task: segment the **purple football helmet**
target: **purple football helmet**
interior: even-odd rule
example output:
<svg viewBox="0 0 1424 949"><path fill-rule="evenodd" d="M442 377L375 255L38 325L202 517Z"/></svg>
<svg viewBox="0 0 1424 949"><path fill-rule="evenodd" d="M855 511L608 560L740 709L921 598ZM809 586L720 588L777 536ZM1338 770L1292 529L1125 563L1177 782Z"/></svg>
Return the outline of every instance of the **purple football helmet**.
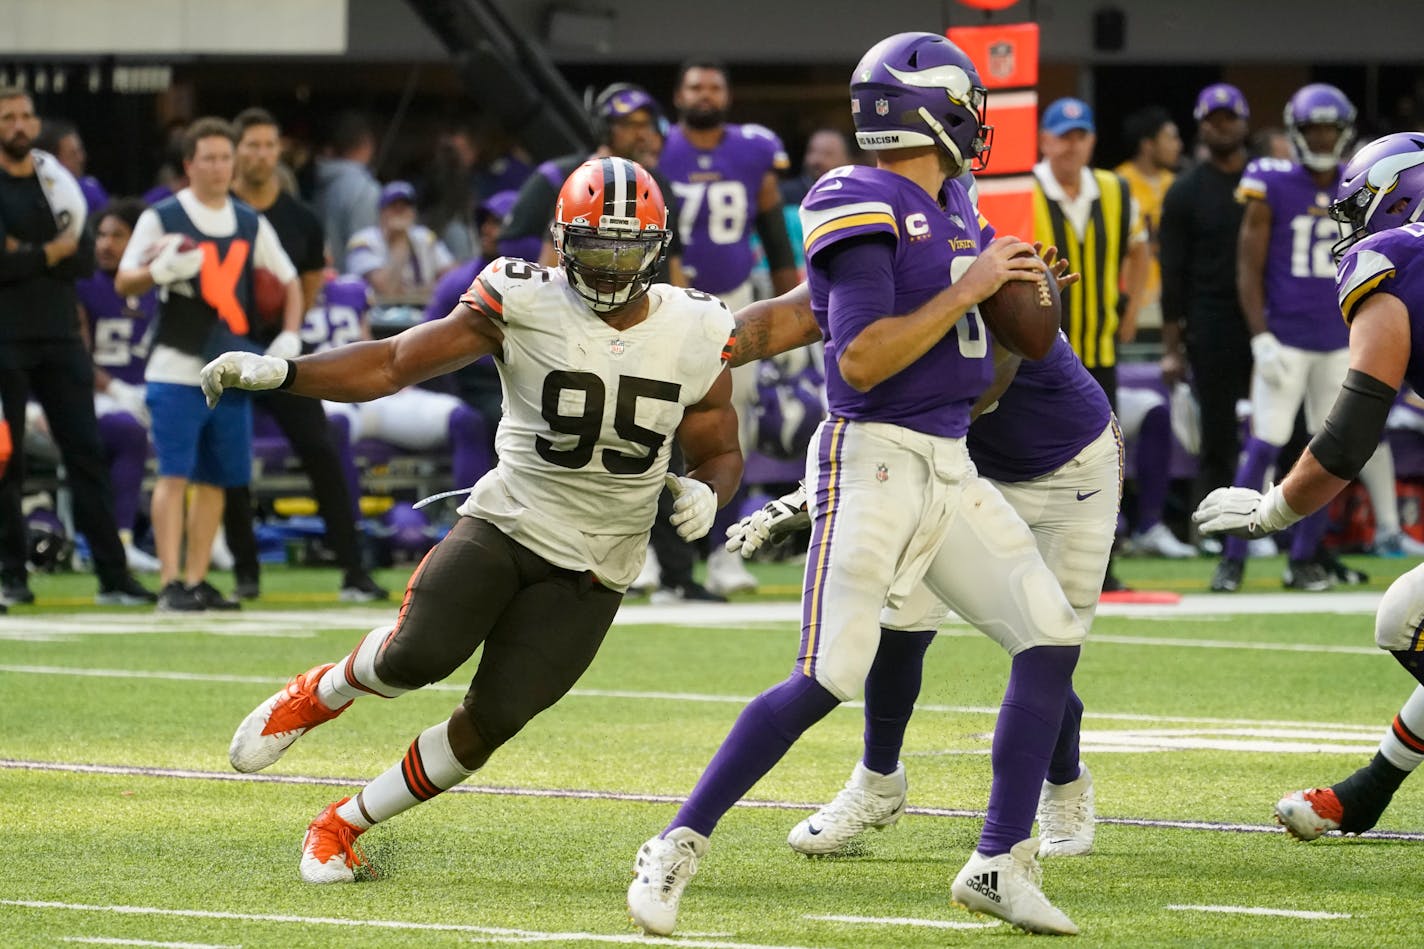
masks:
<svg viewBox="0 0 1424 949"><path fill-rule="evenodd" d="M981 170L987 165L993 128L985 124L987 92L971 59L945 36L926 32L905 32L885 38L870 49L855 68L850 86L851 110L859 146L867 150L887 150L931 145L943 148L964 169Z"/></svg>
<svg viewBox="0 0 1424 949"><path fill-rule="evenodd" d="M1419 221L1424 210L1424 132L1408 132L1386 135L1361 148L1344 167L1330 215L1341 224L1342 238L1332 249L1337 258L1353 244L1372 234Z"/></svg>
<svg viewBox="0 0 1424 949"><path fill-rule="evenodd" d="M1322 172L1336 170L1355 134L1354 123L1357 110L1339 89L1327 84L1315 83L1304 86L1289 99L1284 109L1283 119L1291 143L1300 162L1309 170ZM1311 152L1303 131L1304 127L1316 124L1335 125L1339 132L1334 148L1328 152Z"/></svg>

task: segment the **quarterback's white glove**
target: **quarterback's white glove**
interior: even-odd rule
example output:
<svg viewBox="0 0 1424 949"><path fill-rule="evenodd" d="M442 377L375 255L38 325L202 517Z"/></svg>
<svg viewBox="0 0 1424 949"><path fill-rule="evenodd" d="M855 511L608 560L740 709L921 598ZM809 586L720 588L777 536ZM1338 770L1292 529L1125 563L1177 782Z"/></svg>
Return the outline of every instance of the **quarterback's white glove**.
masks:
<svg viewBox="0 0 1424 949"><path fill-rule="evenodd" d="M1254 364L1262 379L1271 386L1279 386L1285 379L1288 370L1285 364L1283 347L1275 336L1269 332L1263 332L1252 337L1250 342Z"/></svg>
<svg viewBox="0 0 1424 949"><path fill-rule="evenodd" d="M183 241L176 235L168 235L173 239L167 239L149 265L149 273L156 285L165 286L173 283L190 280L199 274L204 258L202 249L197 247L185 251L181 249Z"/></svg>
<svg viewBox="0 0 1424 949"><path fill-rule="evenodd" d="M274 338L265 351L266 355L284 359L294 359L301 354L302 342L298 333L294 331L282 331Z"/></svg>
<svg viewBox="0 0 1424 949"><path fill-rule="evenodd" d="M806 506L806 491L803 483L794 491L767 503L761 508L729 527L725 547L729 552L738 553L744 558L749 559L765 544L778 542L787 535L810 528L810 518Z"/></svg>
<svg viewBox="0 0 1424 949"><path fill-rule="evenodd" d="M1202 500L1193 515L1193 520L1202 534L1222 534L1251 539L1281 530L1299 521L1303 516L1289 507L1279 485L1275 485L1264 495L1253 489L1242 487L1226 487L1215 489Z"/></svg>
<svg viewBox="0 0 1424 949"><path fill-rule="evenodd" d="M668 473L665 478L665 482L675 499L669 521L683 540L689 542L705 536L712 526L717 510L717 498L711 487L704 482Z"/></svg>
<svg viewBox="0 0 1424 949"><path fill-rule="evenodd" d="M146 427L150 424L151 420L145 397L144 387L126 383L121 380L111 378L104 392L123 410L131 415Z"/></svg>
<svg viewBox="0 0 1424 949"><path fill-rule="evenodd" d="M229 351L219 356L204 367L201 374L201 387L206 397L209 408L215 407L226 387L250 390L267 390L279 387L286 379L288 371L288 361L282 358L239 351Z"/></svg>

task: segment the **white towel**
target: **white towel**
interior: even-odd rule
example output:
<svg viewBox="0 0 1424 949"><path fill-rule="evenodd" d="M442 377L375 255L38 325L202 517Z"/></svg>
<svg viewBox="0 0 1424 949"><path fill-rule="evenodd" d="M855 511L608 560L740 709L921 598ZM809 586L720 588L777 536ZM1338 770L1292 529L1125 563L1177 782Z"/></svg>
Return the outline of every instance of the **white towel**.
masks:
<svg viewBox="0 0 1424 949"><path fill-rule="evenodd" d="M59 235L68 234L76 238L81 235L86 221L87 209L86 201L77 181L55 156L38 149L31 149L40 185L54 217Z"/></svg>

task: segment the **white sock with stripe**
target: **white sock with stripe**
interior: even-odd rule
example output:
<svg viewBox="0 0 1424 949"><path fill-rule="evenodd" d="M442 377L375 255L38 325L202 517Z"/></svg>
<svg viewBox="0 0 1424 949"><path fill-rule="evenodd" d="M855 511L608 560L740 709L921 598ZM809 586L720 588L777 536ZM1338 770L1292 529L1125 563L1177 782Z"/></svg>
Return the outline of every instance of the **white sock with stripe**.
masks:
<svg viewBox="0 0 1424 949"><path fill-rule="evenodd" d="M375 673L375 661L380 649L394 627L387 626L374 629L366 634L353 652L337 663L323 675L317 687L317 698L330 709L339 709L364 696L373 695L392 699L408 691L382 682Z"/></svg>
<svg viewBox="0 0 1424 949"><path fill-rule="evenodd" d="M475 772L461 765L448 741L448 722L442 721L421 733L411 745L403 759L372 781L358 794L337 809L337 815L359 828L365 829L405 811L460 783Z"/></svg>
<svg viewBox="0 0 1424 949"><path fill-rule="evenodd" d="M1396 716L1380 745L1379 752L1389 762L1403 771L1414 771L1424 760L1424 686L1416 686L1414 691Z"/></svg>

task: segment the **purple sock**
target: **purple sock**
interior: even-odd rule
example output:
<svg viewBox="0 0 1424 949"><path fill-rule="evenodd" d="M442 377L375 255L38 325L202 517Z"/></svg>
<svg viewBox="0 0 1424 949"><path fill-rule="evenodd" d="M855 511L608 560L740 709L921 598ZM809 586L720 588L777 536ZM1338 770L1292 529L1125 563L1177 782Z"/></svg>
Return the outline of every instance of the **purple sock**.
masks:
<svg viewBox="0 0 1424 949"><path fill-rule="evenodd" d="M721 817L776 765L799 736L838 705L840 700L811 678L793 672L791 677L761 694L746 706L690 795L664 833L677 827L687 827L703 835L710 835Z"/></svg>
<svg viewBox="0 0 1424 949"><path fill-rule="evenodd" d="M1314 559L1319 550L1321 540L1328 527L1328 508L1323 508L1296 523L1290 545L1289 559L1297 561L1308 561Z"/></svg>
<svg viewBox="0 0 1424 949"><path fill-rule="evenodd" d="M1247 441L1244 458L1233 481L1233 485L1248 487L1260 490L1264 487L1266 472L1275 463L1280 451L1279 447L1251 436ZM1226 537L1223 552L1225 558L1230 559L1243 560L1247 558L1249 546L1248 541L1242 538Z"/></svg>
<svg viewBox="0 0 1424 949"><path fill-rule="evenodd" d="M935 636L935 630L899 631L882 628L879 646L872 666L865 681L865 719L863 763L867 769L880 774L890 774L896 769L906 729L921 687L924 654Z"/></svg>
<svg viewBox="0 0 1424 949"><path fill-rule="evenodd" d="M110 468L110 481L113 500L115 523L118 529L131 531L134 527L142 493L142 481L148 450L148 434L142 424L125 411L101 415L97 420L100 437Z"/></svg>
<svg viewBox="0 0 1424 949"><path fill-rule="evenodd" d="M352 432L349 418L342 415L327 415L328 436L336 448L342 472L348 483L349 494L352 502L353 515L358 522L362 517L359 506L361 495L361 484L354 460Z"/></svg>
<svg viewBox="0 0 1424 949"><path fill-rule="evenodd" d="M483 417L471 407L462 403L451 414L448 421L448 429L452 454L452 476L455 486L462 488L471 486L495 465L488 431Z"/></svg>
<svg viewBox="0 0 1424 949"><path fill-rule="evenodd" d="M1136 463L1137 533L1144 532L1161 522L1169 486L1172 439L1170 415L1168 407L1165 403L1152 408L1144 417L1137 440L1135 459Z"/></svg>
<svg viewBox="0 0 1424 949"><path fill-rule="evenodd" d="M1047 773L1047 780L1055 784L1067 784L1077 779L1080 772L1080 747L1081 720L1084 706L1077 694L1070 689L1062 723Z"/></svg>
<svg viewBox="0 0 1424 949"><path fill-rule="evenodd" d="M1030 837L1040 792L1061 729L1080 647L1039 646L1027 650L1013 658L1009 681L996 724L991 753L993 773L987 815L977 851L987 857L1006 853L1016 844Z"/></svg>

